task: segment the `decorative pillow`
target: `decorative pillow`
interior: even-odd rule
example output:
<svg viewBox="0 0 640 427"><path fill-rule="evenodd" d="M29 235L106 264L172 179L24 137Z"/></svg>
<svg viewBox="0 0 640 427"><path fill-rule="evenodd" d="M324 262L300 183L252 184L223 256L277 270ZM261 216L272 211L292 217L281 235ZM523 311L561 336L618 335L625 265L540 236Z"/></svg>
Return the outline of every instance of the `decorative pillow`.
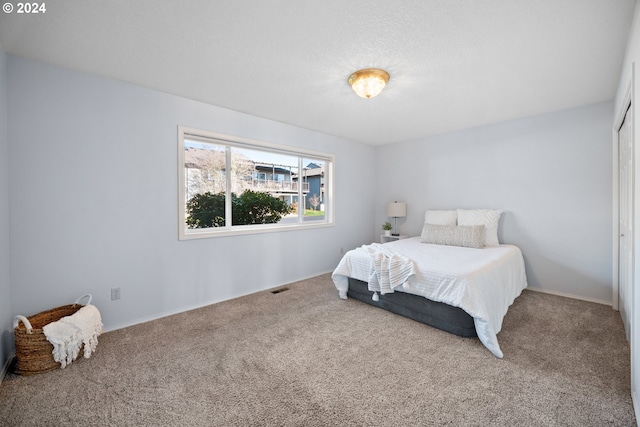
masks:
<svg viewBox="0 0 640 427"><path fill-rule="evenodd" d="M457 210L426 210L425 213L424 224L442 225L457 225Z"/></svg>
<svg viewBox="0 0 640 427"><path fill-rule="evenodd" d="M423 243L427 243L443 245L459 246L473 248L480 248L484 246L483 242L486 230L484 225L468 226L440 225L424 224L421 236Z"/></svg>
<svg viewBox="0 0 640 427"><path fill-rule="evenodd" d="M463 226L484 225L486 228L486 235L484 241L484 246L498 246L499 242L497 234L499 221L502 211L498 210L483 209L469 210L457 209L458 225Z"/></svg>

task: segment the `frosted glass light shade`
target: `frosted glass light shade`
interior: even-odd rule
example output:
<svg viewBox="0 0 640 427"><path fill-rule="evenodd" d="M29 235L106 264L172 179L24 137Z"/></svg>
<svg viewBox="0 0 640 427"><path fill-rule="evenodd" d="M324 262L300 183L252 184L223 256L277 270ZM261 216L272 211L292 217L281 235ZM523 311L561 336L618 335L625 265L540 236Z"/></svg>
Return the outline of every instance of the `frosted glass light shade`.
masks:
<svg viewBox="0 0 640 427"><path fill-rule="evenodd" d="M348 80L349 84L358 95L366 99L379 95L384 88L390 77L386 71L374 68L370 68L357 71L350 76Z"/></svg>
<svg viewBox="0 0 640 427"><path fill-rule="evenodd" d="M392 202L394 203L389 203L387 206L387 217L392 217L396 218L401 217L406 217L406 203L402 202Z"/></svg>

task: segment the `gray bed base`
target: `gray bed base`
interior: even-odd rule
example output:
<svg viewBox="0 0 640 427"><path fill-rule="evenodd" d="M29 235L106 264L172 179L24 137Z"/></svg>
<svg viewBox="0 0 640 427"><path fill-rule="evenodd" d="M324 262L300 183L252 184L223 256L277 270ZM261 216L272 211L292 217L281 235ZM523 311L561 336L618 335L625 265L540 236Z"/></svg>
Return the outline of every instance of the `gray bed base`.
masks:
<svg viewBox="0 0 640 427"><path fill-rule="evenodd" d="M451 306L447 304L433 301L423 297L402 292L395 292L390 294L380 295L378 301L371 300L373 293L368 290L367 283L353 278L349 278L349 287L347 296L369 304L403 316L453 334L464 337L477 337L473 318L461 308Z"/></svg>

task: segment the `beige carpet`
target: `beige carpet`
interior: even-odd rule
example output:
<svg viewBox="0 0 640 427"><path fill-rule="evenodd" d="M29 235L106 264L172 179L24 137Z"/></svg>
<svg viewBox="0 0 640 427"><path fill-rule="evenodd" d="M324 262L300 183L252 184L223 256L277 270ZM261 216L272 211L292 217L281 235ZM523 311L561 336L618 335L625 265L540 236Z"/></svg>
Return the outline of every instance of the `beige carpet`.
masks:
<svg viewBox="0 0 640 427"><path fill-rule="evenodd" d="M273 294L268 291L104 334L92 359L81 359L64 369L28 377L8 375L0 387L0 426L430 426L630 426L636 424L630 396L629 351L619 314L606 306L528 291L524 292L510 309L498 338L505 357L497 360L477 339L462 339L354 300L340 300L328 274L289 285L289 291Z"/></svg>

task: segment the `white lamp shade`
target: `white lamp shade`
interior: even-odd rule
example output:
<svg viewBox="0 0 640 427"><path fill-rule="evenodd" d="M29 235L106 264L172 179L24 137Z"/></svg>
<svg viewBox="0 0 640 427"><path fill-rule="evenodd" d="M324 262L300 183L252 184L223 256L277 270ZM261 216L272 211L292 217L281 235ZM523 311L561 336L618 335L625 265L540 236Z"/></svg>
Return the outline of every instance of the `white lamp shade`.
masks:
<svg viewBox="0 0 640 427"><path fill-rule="evenodd" d="M387 217L392 217L396 218L401 217L406 217L406 203L402 202L392 202L394 203L389 203L387 206Z"/></svg>

